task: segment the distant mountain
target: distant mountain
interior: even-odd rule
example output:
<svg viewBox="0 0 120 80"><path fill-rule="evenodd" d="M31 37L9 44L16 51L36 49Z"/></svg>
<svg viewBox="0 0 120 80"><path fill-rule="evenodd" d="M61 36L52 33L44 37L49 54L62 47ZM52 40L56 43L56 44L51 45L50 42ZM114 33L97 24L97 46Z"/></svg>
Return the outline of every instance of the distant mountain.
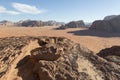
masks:
<svg viewBox="0 0 120 80"><path fill-rule="evenodd" d="M84 22L81 20L79 21L72 21L64 25L62 25L57 29L61 29L74 28L78 28L82 27L82 28L86 27Z"/></svg>
<svg viewBox="0 0 120 80"><path fill-rule="evenodd" d="M57 22L52 20L48 21L34 20L21 20L17 22L14 23L14 22L6 20L2 20L4 21L0 21L0 25L5 26L9 26L10 25L15 26L19 26L32 27L36 27L49 26L60 26L66 24L63 22Z"/></svg>
<svg viewBox="0 0 120 80"><path fill-rule="evenodd" d="M48 21L34 20L26 20L24 21L20 21L16 23L17 26L21 26L30 27L35 27L48 26L59 26L65 23L53 21L51 20L52 21Z"/></svg>
<svg viewBox="0 0 120 80"><path fill-rule="evenodd" d="M110 18L110 16L108 20L108 17L106 21L106 19L104 20L98 20L94 22L93 23L89 29L92 30L100 31L113 32L120 32L120 15L117 16L113 18L114 17Z"/></svg>
<svg viewBox="0 0 120 80"><path fill-rule="evenodd" d="M85 27L90 27L92 25L92 21L91 23L85 23Z"/></svg>
<svg viewBox="0 0 120 80"><path fill-rule="evenodd" d="M8 26L9 25L14 25L14 23L10 21L4 20L2 21L0 21L0 25Z"/></svg>

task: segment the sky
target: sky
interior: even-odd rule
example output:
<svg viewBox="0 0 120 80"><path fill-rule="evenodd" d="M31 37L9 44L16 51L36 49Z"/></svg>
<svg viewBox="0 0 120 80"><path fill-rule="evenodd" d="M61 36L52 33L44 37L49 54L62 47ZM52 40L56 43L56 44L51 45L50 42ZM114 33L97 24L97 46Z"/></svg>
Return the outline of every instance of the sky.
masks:
<svg viewBox="0 0 120 80"><path fill-rule="evenodd" d="M104 18L105 16L110 15L119 15L120 13L120 0L0 0L0 21L3 20L10 20L15 22L21 20L25 20L29 19L34 20L44 20L42 21L55 20L61 22L67 22L71 21L84 20L84 22L93 22L95 20L100 20Z"/></svg>

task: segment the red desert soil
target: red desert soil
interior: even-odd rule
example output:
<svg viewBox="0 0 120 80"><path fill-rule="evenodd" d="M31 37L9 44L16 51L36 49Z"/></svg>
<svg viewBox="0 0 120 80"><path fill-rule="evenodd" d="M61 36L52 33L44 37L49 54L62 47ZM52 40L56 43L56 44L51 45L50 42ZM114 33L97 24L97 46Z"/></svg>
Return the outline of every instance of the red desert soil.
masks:
<svg viewBox="0 0 120 80"><path fill-rule="evenodd" d="M6 37L19 36L54 36L58 37L60 36L68 38L75 42L79 43L84 46L85 46L96 53L100 51L100 50L105 48L108 47L114 46L116 45L120 45L120 36L116 36L115 38L115 34L109 33L108 33L110 36L111 37L106 37L106 33L98 33L100 32L93 33L92 34L93 35L88 35L92 32L85 30L87 29L76 28L75 30L74 28L70 29L62 30L57 30L53 29L56 27L51 27L45 26L47 27L0 27L0 38ZM94 34L102 34L99 36L103 35L101 36L105 36L105 37L100 37L96 35ZM69 33L71 32L75 32L76 30L78 35L73 34L75 33ZM80 30L80 35L79 33ZM114 35L112 36L110 35ZM96 36L93 36L94 35Z"/></svg>

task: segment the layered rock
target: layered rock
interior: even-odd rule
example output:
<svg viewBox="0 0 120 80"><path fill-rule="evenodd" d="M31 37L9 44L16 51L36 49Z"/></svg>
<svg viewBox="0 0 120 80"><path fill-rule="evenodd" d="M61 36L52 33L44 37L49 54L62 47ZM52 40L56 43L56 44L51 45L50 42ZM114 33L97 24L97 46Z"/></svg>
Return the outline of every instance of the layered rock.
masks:
<svg viewBox="0 0 120 80"><path fill-rule="evenodd" d="M93 23L89 29L92 30L100 31L111 32L120 32L120 16L115 16L117 17L113 17L109 19L105 20L100 20L93 22Z"/></svg>
<svg viewBox="0 0 120 80"><path fill-rule="evenodd" d="M63 29L72 28L76 28L85 27L85 25L83 21L81 20L79 21L72 21L66 24L59 27L58 29Z"/></svg>
<svg viewBox="0 0 120 80"><path fill-rule="evenodd" d="M93 52L86 48L78 44L77 44L70 40L65 38L59 37L15 37L17 38L12 37L10 38L6 38L0 39L0 67L0 79L3 80L116 80L120 79L120 66L119 64L115 62L111 62L105 59L93 54Z"/></svg>

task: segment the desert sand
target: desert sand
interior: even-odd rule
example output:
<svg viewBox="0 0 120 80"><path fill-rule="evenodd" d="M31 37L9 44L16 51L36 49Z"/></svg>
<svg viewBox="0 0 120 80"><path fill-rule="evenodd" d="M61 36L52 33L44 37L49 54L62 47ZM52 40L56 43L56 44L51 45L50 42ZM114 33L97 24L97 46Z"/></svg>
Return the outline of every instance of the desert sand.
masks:
<svg viewBox="0 0 120 80"><path fill-rule="evenodd" d="M120 34L107 33L99 32L93 32L86 29L80 28L75 28L63 30L57 30L53 28L56 28L56 26L52 27L51 26L41 27L6 27L2 26L1 28L0 26L0 38L6 37L19 36L50 36L61 37L65 37L72 40L73 41L82 45L93 51L94 53L98 53L101 49L107 48L113 46L120 45Z"/></svg>

